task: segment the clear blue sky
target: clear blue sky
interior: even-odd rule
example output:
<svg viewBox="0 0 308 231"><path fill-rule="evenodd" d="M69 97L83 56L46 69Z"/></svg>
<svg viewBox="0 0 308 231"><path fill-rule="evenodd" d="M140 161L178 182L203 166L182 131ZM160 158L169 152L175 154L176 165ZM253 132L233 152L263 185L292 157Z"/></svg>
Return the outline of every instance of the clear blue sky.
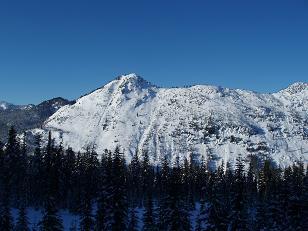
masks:
<svg viewBox="0 0 308 231"><path fill-rule="evenodd" d="M211 84L234 88L243 88L261 92L272 92L287 86L294 81L308 81L308 0L302 0L223 0L185 0L157 0L153 1L141 0L80 1L54 0L0 0L0 99L18 104L37 103L45 99L57 96L73 99L104 84L120 74L135 72L159 86L180 86L194 84Z"/></svg>

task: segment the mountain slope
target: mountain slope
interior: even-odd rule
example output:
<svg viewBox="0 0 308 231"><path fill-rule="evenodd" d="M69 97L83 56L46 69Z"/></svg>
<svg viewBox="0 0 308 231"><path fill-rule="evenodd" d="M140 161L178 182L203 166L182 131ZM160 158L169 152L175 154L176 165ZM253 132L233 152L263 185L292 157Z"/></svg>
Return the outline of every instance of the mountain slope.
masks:
<svg viewBox="0 0 308 231"><path fill-rule="evenodd" d="M10 127L10 126L14 126L18 132L23 132L26 130L41 127L44 121L54 113L61 107L65 105L74 103L62 98L55 98L50 100L45 101L37 105L26 105L22 106L10 104L3 101L0 102L0 140L5 141L7 137L7 133Z"/></svg>
<svg viewBox="0 0 308 231"><path fill-rule="evenodd" d="M105 148L113 150L118 144L122 147L128 162L135 152L149 151L153 163L158 162L163 155L168 155L172 161L178 156L182 158L192 153L198 158L210 158L214 164L223 159L233 161L239 153L244 155L255 154L261 156L268 155L279 164L287 165L300 159L308 162L308 118L307 114L308 102L308 83L296 83L284 90L273 94L263 94L242 90L200 85L187 88L160 88L155 86L134 74L119 77L103 87L77 100L75 104L62 107L45 122L42 129L31 130L31 134L40 133L46 138L48 131L51 131L57 142L63 141L64 146L70 146L76 150L81 150L88 146L96 146L98 152L102 153Z"/></svg>

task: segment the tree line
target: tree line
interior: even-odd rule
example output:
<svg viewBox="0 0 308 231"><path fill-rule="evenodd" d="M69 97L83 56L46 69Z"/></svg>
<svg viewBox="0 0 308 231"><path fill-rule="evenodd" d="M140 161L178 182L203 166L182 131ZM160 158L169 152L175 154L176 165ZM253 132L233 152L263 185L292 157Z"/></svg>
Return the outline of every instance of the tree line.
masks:
<svg viewBox="0 0 308 231"><path fill-rule="evenodd" d="M248 160L239 155L234 166L229 163L223 163L215 169L211 169L206 159L194 160L194 154L180 162L178 157L172 164L166 156L158 166L151 165L148 152L136 153L130 163L126 163L120 147L112 151L107 150L99 157L94 148L88 148L83 152L75 152L70 148L65 149L61 145L55 145L50 132L46 147L42 147L40 135L36 137L34 154L28 150L25 140L19 141L15 130L11 127L6 145L1 145L0 152L0 231L30 231L30 226L26 210L31 207L43 210L41 220L31 230L52 231L63 231L63 222L58 213L62 208L79 215L78 224L72 224L70 230L93 231L113 230L118 231L127 230L131 231L140 230L149 231L164 230L169 231L201 230L308 230L308 172L301 161L283 169L276 166L269 159L261 160L256 156L250 156ZM18 216L15 223L11 213L11 208L18 208ZM142 217L138 213L141 207L144 211Z"/></svg>

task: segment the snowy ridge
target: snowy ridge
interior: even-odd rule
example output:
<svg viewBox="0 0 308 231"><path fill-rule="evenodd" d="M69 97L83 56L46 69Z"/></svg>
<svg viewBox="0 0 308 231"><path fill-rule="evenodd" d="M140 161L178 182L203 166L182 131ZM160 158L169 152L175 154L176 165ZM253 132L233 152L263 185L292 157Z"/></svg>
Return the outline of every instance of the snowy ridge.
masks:
<svg viewBox="0 0 308 231"><path fill-rule="evenodd" d="M15 109L21 109L26 106L14 105L12 104L4 101L0 101L0 110L4 110Z"/></svg>
<svg viewBox="0 0 308 231"><path fill-rule="evenodd" d="M245 156L255 154L261 156L268 155L279 164L285 166L299 160L308 161L308 83L296 83L285 89L273 94L261 94L244 90L223 88L213 86L199 85L186 88L159 88L134 74L129 74L112 81L101 88L78 99L75 104L62 107L44 123L43 129L37 129L30 131L32 134L41 133L46 139L48 131L52 131L53 136L57 142L63 142L63 146L70 146L77 151L81 150L88 146L95 145L100 154L105 148L113 150L117 145L121 146L128 162L135 152L149 152L152 162L157 163L164 155L168 155L171 161L178 157L182 158L192 153L199 157L211 158L213 165L223 160L233 162L239 153Z"/></svg>

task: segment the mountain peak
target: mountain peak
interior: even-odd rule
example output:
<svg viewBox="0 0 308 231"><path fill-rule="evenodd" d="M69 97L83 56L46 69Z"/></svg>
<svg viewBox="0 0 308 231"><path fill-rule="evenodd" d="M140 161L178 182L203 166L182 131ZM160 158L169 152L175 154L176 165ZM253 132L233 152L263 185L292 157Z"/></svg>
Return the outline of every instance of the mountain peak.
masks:
<svg viewBox="0 0 308 231"><path fill-rule="evenodd" d="M308 83L302 82L296 82L292 84L286 88L281 91L281 92L286 93L288 93L292 95L295 94L302 92L306 90L308 90Z"/></svg>
<svg viewBox="0 0 308 231"><path fill-rule="evenodd" d="M135 73L131 73L131 74L122 75L115 79L118 81L121 81L120 87L122 88L135 89L142 89L146 88L155 87L155 85L144 79Z"/></svg>
<svg viewBox="0 0 308 231"><path fill-rule="evenodd" d="M70 105L76 102L74 101L70 101L61 97L57 97L52 99L44 101L38 105L36 106L41 109L46 110L47 107L50 110L55 112L56 111L60 108L66 105Z"/></svg>
<svg viewBox="0 0 308 231"><path fill-rule="evenodd" d="M132 80L143 79L143 78L139 76L135 73L131 73L129 74L125 74L118 77L117 76L117 80L123 80L127 81L128 80Z"/></svg>
<svg viewBox="0 0 308 231"><path fill-rule="evenodd" d="M122 75L116 78L116 80L119 80L123 82L141 83L146 83L150 84L149 82L140 76L135 73L132 73L128 74Z"/></svg>

